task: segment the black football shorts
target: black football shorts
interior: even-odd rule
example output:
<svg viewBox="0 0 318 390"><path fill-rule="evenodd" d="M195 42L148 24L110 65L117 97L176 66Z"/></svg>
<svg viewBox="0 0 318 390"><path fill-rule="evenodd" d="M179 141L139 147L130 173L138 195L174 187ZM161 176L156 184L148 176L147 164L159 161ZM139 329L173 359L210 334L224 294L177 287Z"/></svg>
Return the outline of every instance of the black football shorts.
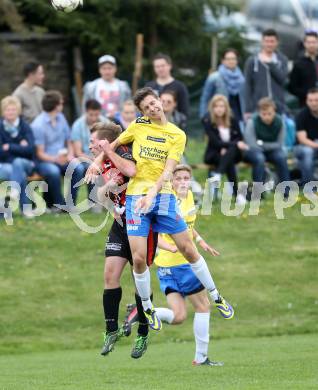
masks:
<svg viewBox="0 0 318 390"><path fill-rule="evenodd" d="M133 264L131 252L129 244L128 237L126 229L126 224L125 219L122 226L115 220L114 221L108 235L105 246L105 257L121 257L127 259L131 265ZM149 267L152 264L155 256L157 246L158 238L158 233L154 233L151 228L148 236L147 259L147 263Z"/></svg>

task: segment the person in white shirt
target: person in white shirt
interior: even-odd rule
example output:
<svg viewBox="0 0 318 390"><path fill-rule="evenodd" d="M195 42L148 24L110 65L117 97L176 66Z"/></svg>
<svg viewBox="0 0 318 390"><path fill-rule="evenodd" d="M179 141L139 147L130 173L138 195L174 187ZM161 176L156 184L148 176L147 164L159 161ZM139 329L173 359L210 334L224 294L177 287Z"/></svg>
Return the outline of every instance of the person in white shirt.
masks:
<svg viewBox="0 0 318 390"><path fill-rule="evenodd" d="M84 110L85 104L88 100L93 99L97 100L102 105L102 114L108 118L113 117L120 112L123 106L124 102L131 98L131 91L128 83L115 77L117 72L117 63L115 57L108 55L101 56L98 61L99 71L101 77L85 84L83 98L83 112Z"/></svg>

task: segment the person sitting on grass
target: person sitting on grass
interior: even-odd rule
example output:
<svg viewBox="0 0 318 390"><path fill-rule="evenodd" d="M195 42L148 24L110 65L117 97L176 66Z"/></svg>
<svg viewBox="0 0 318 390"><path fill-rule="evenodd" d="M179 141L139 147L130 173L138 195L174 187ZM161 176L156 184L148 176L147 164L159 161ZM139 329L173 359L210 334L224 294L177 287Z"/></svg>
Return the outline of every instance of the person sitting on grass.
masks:
<svg viewBox="0 0 318 390"><path fill-rule="evenodd" d="M65 200L62 194L61 181L61 175L65 173L69 164L74 157L72 145L70 139L70 129L65 117L62 112L64 103L63 97L59 91L47 91L42 102L43 109L42 113L35 118L31 125L35 137L36 153L36 169L39 174L44 177L48 185L48 206L51 212L58 213L62 210L57 206L65 206ZM82 164L77 164L72 174L71 183L70 199L68 198L68 203L71 207L75 204L78 188L74 185L82 179L84 175Z"/></svg>
<svg viewBox="0 0 318 390"><path fill-rule="evenodd" d="M259 182L263 183L265 179L265 162L268 161L275 165L277 172L279 182L288 181L290 177L287 162L287 158L283 149L284 141L284 123L281 116L276 113L276 104L271 98L262 98L258 103L258 111L253 117L248 120L244 134L245 143L250 147L245 153L244 159L252 164L252 172L253 182Z"/></svg>
<svg viewBox="0 0 318 390"><path fill-rule="evenodd" d="M238 182L236 170L236 165L242 158L242 152L248 149L248 146L244 143L238 122L231 114L231 110L227 98L222 95L215 95L211 100L208 107L209 112L204 117L202 121L208 140L207 148L205 152L204 163L215 166L214 173L210 173L211 178L211 182L215 185L220 182L222 175L226 173L229 182L233 183L233 194L236 196L239 203L244 203L246 200L242 194L238 194Z"/></svg>
<svg viewBox="0 0 318 390"><path fill-rule="evenodd" d="M22 206L32 203L26 195L27 178L34 170L35 165L33 160L34 156L34 139L32 131L27 122L20 116L21 112L21 104L18 98L12 96L8 96L1 100L1 108L2 116L0 119L0 179L12 181L13 184L11 188L10 198L19 200L20 208L23 216L33 218L32 211Z"/></svg>

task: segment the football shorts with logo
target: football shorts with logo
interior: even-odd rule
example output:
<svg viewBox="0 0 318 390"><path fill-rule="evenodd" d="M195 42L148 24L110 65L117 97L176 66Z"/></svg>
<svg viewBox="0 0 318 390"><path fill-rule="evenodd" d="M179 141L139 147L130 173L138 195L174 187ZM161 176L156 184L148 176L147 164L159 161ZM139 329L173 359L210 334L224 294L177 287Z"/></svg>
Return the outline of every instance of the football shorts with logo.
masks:
<svg viewBox="0 0 318 390"><path fill-rule="evenodd" d="M167 295L174 292L181 294L183 297L197 293L205 289L199 280L195 275L191 268L190 264L184 264L171 267L158 267L157 273L159 280L160 284L160 288L163 293Z"/></svg>
<svg viewBox="0 0 318 390"><path fill-rule="evenodd" d="M151 206L147 213L136 214L135 211L136 203L140 196L130 196L126 195L126 211L127 233L130 236L140 236L147 237L151 226L154 232L157 232L169 234L176 234L187 230L187 225L181 216L174 194L164 194L160 193L155 197Z"/></svg>
<svg viewBox="0 0 318 390"><path fill-rule="evenodd" d="M131 252L126 229L126 223L124 217L122 220L122 225L115 220L114 221L111 228L106 241L105 250L105 256L108 257L114 257L112 256L121 257L127 259L131 265L133 264ZM156 251L158 239L158 234L153 232L154 231L150 228L148 237L147 246L147 265L149 266L153 263Z"/></svg>
<svg viewBox="0 0 318 390"><path fill-rule="evenodd" d="M120 144L125 144L132 143L132 147L133 157L136 163L136 175L129 180L126 195L127 227L127 233L131 236L148 236L149 228L151 224L155 232L159 232L171 234L175 234L186 230L186 225L177 210L176 199L173 193L171 182L167 181L163 186L160 192L154 199L150 211L145 214L135 214L135 203L140 196L146 195L159 179L165 168L167 159L172 159L178 162L184 151L186 140L186 136L184 132L172 123L168 122L163 125L152 122L148 117L142 117L135 120L118 138Z"/></svg>
<svg viewBox="0 0 318 390"><path fill-rule="evenodd" d="M174 253L160 248L154 262L158 267L157 273L161 290L167 295L170 293L175 292L179 293L183 296L191 295L203 290L205 288L194 274L190 265L183 255L178 251ZM177 199L179 211L187 225L191 239L193 239L193 229L196 218L196 211L193 197L193 193L189 190L186 198L181 199ZM175 245L174 242L170 236L166 234L161 234L162 239L171 245Z"/></svg>

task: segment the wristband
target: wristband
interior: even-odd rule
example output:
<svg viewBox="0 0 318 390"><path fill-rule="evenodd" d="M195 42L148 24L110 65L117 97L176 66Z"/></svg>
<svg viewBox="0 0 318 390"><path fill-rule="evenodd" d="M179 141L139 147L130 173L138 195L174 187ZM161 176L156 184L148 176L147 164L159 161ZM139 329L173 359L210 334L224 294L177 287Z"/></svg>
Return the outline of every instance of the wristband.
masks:
<svg viewBox="0 0 318 390"><path fill-rule="evenodd" d="M199 234L195 239L196 243L197 243L203 240L203 239Z"/></svg>

